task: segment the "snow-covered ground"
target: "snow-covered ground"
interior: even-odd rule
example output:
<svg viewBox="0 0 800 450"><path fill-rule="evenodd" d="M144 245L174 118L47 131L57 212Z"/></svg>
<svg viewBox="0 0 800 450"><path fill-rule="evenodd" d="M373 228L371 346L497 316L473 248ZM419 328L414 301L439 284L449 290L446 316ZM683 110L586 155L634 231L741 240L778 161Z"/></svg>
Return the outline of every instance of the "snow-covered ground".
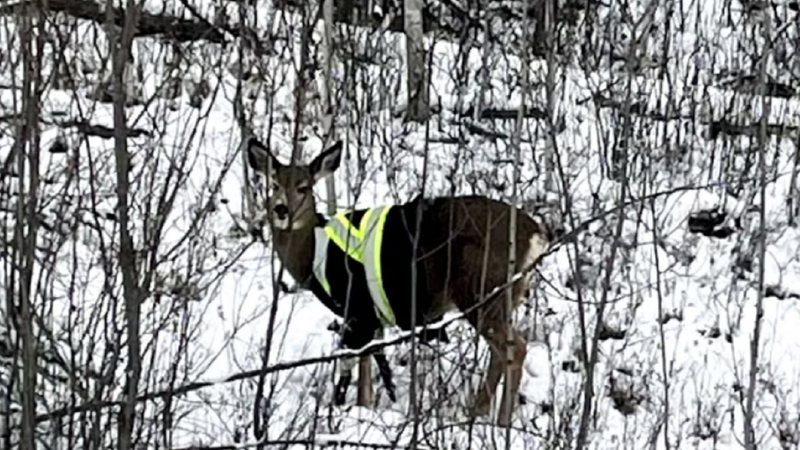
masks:
<svg viewBox="0 0 800 450"><path fill-rule="evenodd" d="M762 99L717 87L720 69L750 69L736 43L752 40L752 31L726 24L728 12L718 0L684 6L684 31L678 28L681 14L674 12L667 80L654 68L630 77L618 64L583 70L575 61L557 68L556 116L564 124L555 141L567 179L554 178L569 189L576 224L611 209L618 200L620 184L607 178L611 147L620 144L621 112L586 100L596 93L623 99L628 85L641 108L684 117L664 122L632 115L629 207L622 209L625 221L607 294L604 290L605 267L617 222L616 212L596 221L579 238L582 292L575 290L572 245L565 245L543 260L537 282L516 320L530 341L521 390L525 402L516 413L510 448L561 448L569 445L578 430L583 385L578 300L584 301L591 335L596 317L594 305L607 298L604 324L616 337L601 341L595 379L596 407L589 448L664 448L663 427L667 427L671 448L742 448L744 399L748 382L757 293L758 214L747 208L758 203L757 184L748 180L736 199L725 188L743 178L756 177L756 159L745 160L748 138L708 139L706 121L743 118L753 124L762 116ZM143 347L148 351L144 382L148 390L200 380L219 380L236 373L259 368L274 296L271 247L234 231L249 216L242 198L245 180L234 113L236 51L196 42L179 70L195 81L208 80L212 94L199 109L188 107L189 95L128 108L129 124L156 135L130 139L133 162L144 175L134 179L134 236L141 243L148 206L170 181L164 174L188 148L189 155L160 250L162 255L179 246L158 268L163 277L163 299L143 304ZM336 133L349 143L343 167L335 174L339 207L370 206L409 199L419 192L427 149L427 194L477 192L503 198L511 194L510 139L492 139L466 132L463 153L451 142L460 132L457 110L475 104L481 72L490 74L482 104L499 108L520 107L519 59L505 48L492 48L487 57L480 45L469 52L469 84L458 86L458 46L440 40L433 45L432 100L444 109L425 127L402 122L405 99L403 39L388 34L370 45L385 64L358 67L357 108L371 111L356 118L355 99L340 98ZM344 408L331 407L333 363L314 364L268 375L269 439L341 440L406 445L415 429L409 417L409 343L387 349L399 389L397 403L390 403L378 381L375 409L355 407L355 385ZM505 431L492 427L490 417L470 425L465 410L482 375L488 352L466 324L457 321L447 329L452 342L431 348L420 346L420 445L437 448L505 447ZM86 335L99 332L97 315L121 316L121 304L100 304L109 288L97 255L116 243L114 221L100 220L102 232L83 225L67 234L57 253L49 323L63 357L69 354L64 336L72 335L72 347L98 371L108 362L109 353L81 346ZM800 297L764 297L756 408L758 448L797 448L800 437L800 365ZM251 439L255 378L203 388L174 399L173 445L224 445ZM800 295L800 229L787 223L786 205L797 138L768 141L765 286ZM51 201L42 213L58 226L68 216L104 217L115 210L113 142L46 125L41 136L44 149L58 137L79 148L78 173L85 180L71 187L67 195L95 198L94 204ZM334 317L308 293L278 293L271 364L329 354L336 349L336 336L326 328ZM284 56L257 62L262 89L248 106L254 111L253 128L286 162L291 151L295 77ZM111 106L88 100L89 86L47 91L43 106L46 124L80 116L96 125L113 126ZM520 197L527 201L544 196L543 156L550 143L544 123L528 119L522 128ZM689 233L686 223L691 211L720 207L741 220L741 229L723 240ZM155 93L167 71L160 68L168 47L149 38L135 44L135 56L145 62L144 98ZM56 179L43 194L56 197L67 173L68 156L43 152L42 175ZM798 127L798 99L770 98L768 122ZM529 105L545 107L546 62L532 61ZM200 298L181 302L168 288L183 276L209 287ZM68 385L44 381L42 411L66 405ZM208 203L214 206L190 244L181 240ZM514 121L483 121L478 123L510 137ZM18 110L13 89L1 89L2 111ZM630 29L607 29L626 52ZM320 149L320 140L313 136L304 143L306 161ZM9 155L12 134L0 134L0 160ZM282 21L261 10L258 21L278 30ZM163 400L142 406L157 419ZM110 399L121 398L121 381L105 394ZM649 53L660 55L661 39L648 42ZM339 84L348 79L339 63L333 77ZM620 14L616 7L603 8L601 20ZM324 186L317 186L319 210L323 211ZM654 13L660 36L665 11ZM784 73L772 64L767 71L780 80ZM646 13L647 4L634 7L634 18ZM273 108L275 121L268 132L268 108ZM224 68L203 72L208 60ZM318 105L313 101L308 113L317 121ZM358 47L364 51L369 37L361 36ZM111 289L118 293L119 279L111 279ZM739 269L745 259L753 261L750 269Z"/></svg>

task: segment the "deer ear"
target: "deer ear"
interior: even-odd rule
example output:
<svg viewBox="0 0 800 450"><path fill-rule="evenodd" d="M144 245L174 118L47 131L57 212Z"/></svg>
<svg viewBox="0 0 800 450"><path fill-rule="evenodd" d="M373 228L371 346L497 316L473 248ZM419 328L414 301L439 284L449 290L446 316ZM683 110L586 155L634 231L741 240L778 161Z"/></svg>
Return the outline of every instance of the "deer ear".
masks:
<svg viewBox="0 0 800 450"><path fill-rule="evenodd" d="M247 153L247 159L249 164L254 170L269 176L271 176L275 169L281 165L268 148L254 137L249 137L245 143L245 149Z"/></svg>
<svg viewBox="0 0 800 450"><path fill-rule="evenodd" d="M326 149L311 162L309 166L310 170L315 182L333 173L338 168L340 164L343 145L342 141L336 141L335 143Z"/></svg>

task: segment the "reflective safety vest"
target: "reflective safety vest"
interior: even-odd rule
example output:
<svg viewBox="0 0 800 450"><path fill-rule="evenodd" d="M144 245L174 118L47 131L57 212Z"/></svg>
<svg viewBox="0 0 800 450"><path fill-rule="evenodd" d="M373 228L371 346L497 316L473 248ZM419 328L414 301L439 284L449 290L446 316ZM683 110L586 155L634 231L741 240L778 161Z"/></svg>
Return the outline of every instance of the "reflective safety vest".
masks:
<svg viewBox="0 0 800 450"><path fill-rule="evenodd" d="M392 206L385 206L368 209L364 214L358 227L354 226L347 217L347 213L343 212L339 213L329 220L323 228L315 228L315 241L314 274L328 295L332 294L331 289L326 275L327 261L327 250L329 242L333 242L346 254L363 265L367 283L377 315L385 326L396 325L396 319L383 286L381 262L381 253L385 221Z"/></svg>

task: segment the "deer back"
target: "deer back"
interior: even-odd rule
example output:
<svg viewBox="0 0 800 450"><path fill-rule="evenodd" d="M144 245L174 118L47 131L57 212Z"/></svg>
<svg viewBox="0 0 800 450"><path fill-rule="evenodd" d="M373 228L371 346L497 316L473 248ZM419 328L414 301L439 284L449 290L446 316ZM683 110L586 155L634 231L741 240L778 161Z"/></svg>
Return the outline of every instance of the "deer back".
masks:
<svg viewBox="0 0 800 450"><path fill-rule="evenodd" d="M388 213L383 229L383 242L380 258L380 274L387 299L398 326L406 330L412 326L412 310L416 310L415 324L419 325L440 319L443 314L456 306L454 295L465 296L460 300L477 299L490 290L506 282L508 268L511 206L502 202L479 196L429 198L418 198L408 203L392 207ZM550 238L546 224L534 220L518 208L516 226L516 271L520 271L542 253ZM367 276L363 270L350 272L357 277Z"/></svg>

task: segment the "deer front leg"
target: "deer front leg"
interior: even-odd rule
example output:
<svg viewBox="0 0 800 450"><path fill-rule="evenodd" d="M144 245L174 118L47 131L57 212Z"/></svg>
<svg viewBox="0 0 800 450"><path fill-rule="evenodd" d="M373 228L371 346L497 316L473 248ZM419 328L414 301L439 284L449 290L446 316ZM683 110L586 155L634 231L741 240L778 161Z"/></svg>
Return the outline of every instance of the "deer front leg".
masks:
<svg viewBox="0 0 800 450"><path fill-rule="evenodd" d="M347 390L352 380L352 370L357 363L357 357L348 357L342 359L339 364L339 378L334 389L334 404L340 406L345 403Z"/></svg>
<svg viewBox="0 0 800 450"><path fill-rule="evenodd" d="M334 393L333 398L335 406L340 406L345 403L347 390L352 380L352 370L355 365L356 358L343 358L339 361L338 370L339 377L334 387ZM327 329L338 334L343 332L343 326L338 321L334 320L328 325Z"/></svg>
<svg viewBox="0 0 800 450"><path fill-rule="evenodd" d="M334 401L335 405L340 406L345 403L347 390L352 380L352 370L355 366L357 362L357 358L346 358L340 363L339 370L339 378L335 386L334 395ZM396 402L396 397L395 386L392 377L392 372L385 354L381 352L375 352L373 356L377 364L380 376L387 391L387 395L392 402Z"/></svg>
<svg viewBox="0 0 800 450"><path fill-rule="evenodd" d="M382 351L378 351L373 355L378 367L379 373L382 380L387 391L387 395L392 402L396 402L395 386L393 382L391 369L385 355Z"/></svg>
<svg viewBox="0 0 800 450"><path fill-rule="evenodd" d="M359 321L354 317L345 320L344 325L330 326L328 327L342 334L341 345L346 348L356 350L360 349L369 343L375 333L374 327L369 326L369 322ZM352 380L352 370L357 365L362 368L359 364L359 359L364 359L364 357L346 357L341 359L339 367L339 379L335 386L334 397L334 402L337 406L345 403L347 390ZM359 370L359 404L365 405L373 403L371 399L364 399L371 396L371 379ZM362 382L365 381L369 391L367 396L364 395L368 392L362 390Z"/></svg>

